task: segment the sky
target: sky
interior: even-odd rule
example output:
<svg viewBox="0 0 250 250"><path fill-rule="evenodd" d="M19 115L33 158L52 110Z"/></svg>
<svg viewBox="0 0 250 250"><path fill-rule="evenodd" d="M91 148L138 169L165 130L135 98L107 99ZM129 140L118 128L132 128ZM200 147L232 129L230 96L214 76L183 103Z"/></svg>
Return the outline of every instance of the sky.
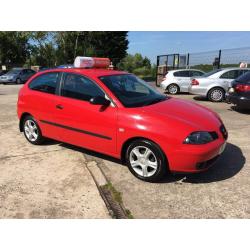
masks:
<svg viewBox="0 0 250 250"><path fill-rule="evenodd" d="M129 45L128 53L131 54L140 53L144 56L146 56L150 59L152 63L156 63L156 57L157 55L178 53L181 54L210 51L222 49L238 48L243 47L250 47L250 32L208 32L178 31L174 32L166 31L151 31L147 32L141 31L133 31L128 33Z"/></svg>

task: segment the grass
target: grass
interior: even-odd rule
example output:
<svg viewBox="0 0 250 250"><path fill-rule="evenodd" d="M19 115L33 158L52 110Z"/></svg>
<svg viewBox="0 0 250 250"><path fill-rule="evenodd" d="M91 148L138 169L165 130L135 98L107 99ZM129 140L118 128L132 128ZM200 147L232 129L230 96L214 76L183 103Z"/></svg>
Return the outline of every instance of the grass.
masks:
<svg viewBox="0 0 250 250"><path fill-rule="evenodd" d="M119 203L122 207L124 207L123 203L122 196L121 192L117 191L114 186L113 186L111 182L108 182L107 184L102 187L110 191L111 194L113 199L114 200ZM126 214L127 218L132 219L134 218L130 210L128 209L124 209L124 210Z"/></svg>

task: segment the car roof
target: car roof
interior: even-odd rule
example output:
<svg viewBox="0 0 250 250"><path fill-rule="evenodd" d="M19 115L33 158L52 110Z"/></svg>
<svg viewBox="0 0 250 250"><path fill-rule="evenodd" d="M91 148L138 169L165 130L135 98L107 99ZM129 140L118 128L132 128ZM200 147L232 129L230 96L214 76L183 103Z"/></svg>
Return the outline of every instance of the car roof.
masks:
<svg viewBox="0 0 250 250"><path fill-rule="evenodd" d="M129 74L128 72L115 70L101 69L92 69L74 68L54 68L56 69L51 69L42 71L41 74L42 74L50 72L60 72L73 73L77 73L81 74L86 75L97 77L104 76L112 75Z"/></svg>
<svg viewBox="0 0 250 250"><path fill-rule="evenodd" d="M246 68L234 67L230 67L226 68L221 68L221 72L223 70L250 70L250 68Z"/></svg>
<svg viewBox="0 0 250 250"><path fill-rule="evenodd" d="M176 69L174 70L170 70L167 72L173 72L186 71L197 71L204 72L202 70L198 69Z"/></svg>

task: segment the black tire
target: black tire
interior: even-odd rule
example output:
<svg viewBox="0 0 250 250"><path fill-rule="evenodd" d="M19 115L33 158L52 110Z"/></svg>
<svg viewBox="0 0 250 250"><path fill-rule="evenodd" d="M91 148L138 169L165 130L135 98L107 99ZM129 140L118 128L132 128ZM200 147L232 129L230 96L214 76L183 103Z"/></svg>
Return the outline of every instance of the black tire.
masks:
<svg viewBox="0 0 250 250"><path fill-rule="evenodd" d="M32 116L28 115L23 119L22 126L22 130L26 139L32 144L37 145L43 144L43 143L45 139L42 135L41 130L36 120ZM36 128L36 130L34 130L35 134L37 134L37 138L35 139L34 135L33 138L33 139L29 137L27 131L25 127L27 125L28 127L28 121L30 121L32 125L33 124L34 124Z"/></svg>
<svg viewBox="0 0 250 250"><path fill-rule="evenodd" d="M219 87L214 87L216 88L212 88L211 91L210 89L207 95L208 99L213 102L220 102L224 100L225 98L225 93L224 89L223 89Z"/></svg>
<svg viewBox="0 0 250 250"><path fill-rule="evenodd" d="M16 84L21 84L22 82L23 81L19 78L16 79Z"/></svg>
<svg viewBox="0 0 250 250"><path fill-rule="evenodd" d="M148 140L140 139L132 142L128 147L126 151L125 157L126 163L131 173L136 177L141 180L151 182L156 182L160 180L167 174L168 170L168 164L166 158L166 157L158 145ZM138 146L140 150L144 150L144 148L150 149L148 150L152 152L152 154L150 153L149 157L153 157L150 162L156 164L157 166L153 170L150 166L146 166L147 171L145 172L148 172L148 176L144 176L143 172L143 168L138 165L138 166L133 168L131 164L135 159L132 157L135 157L134 153L131 151L135 149L138 149ZM133 161L131 161L131 158L133 158ZM137 173L141 171L141 174ZM151 173L150 171L151 168Z"/></svg>
<svg viewBox="0 0 250 250"><path fill-rule="evenodd" d="M178 85L173 83L174 84L170 84L167 88L169 94L174 95L178 94L180 91L180 89Z"/></svg>

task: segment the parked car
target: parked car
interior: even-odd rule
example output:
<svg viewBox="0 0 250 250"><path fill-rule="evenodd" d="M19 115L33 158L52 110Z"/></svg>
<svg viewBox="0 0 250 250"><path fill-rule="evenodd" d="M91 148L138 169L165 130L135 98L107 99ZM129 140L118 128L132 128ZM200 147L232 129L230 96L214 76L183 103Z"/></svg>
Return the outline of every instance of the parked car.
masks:
<svg viewBox="0 0 250 250"><path fill-rule="evenodd" d="M232 82L232 86L229 89L227 94L226 95L226 99L228 103L232 103L235 104L238 109L249 109L250 111L250 72L247 73L241 76Z"/></svg>
<svg viewBox="0 0 250 250"><path fill-rule="evenodd" d="M8 72L0 77L0 82L4 84L9 83L13 83L20 84L25 82L32 76L36 73L34 70L21 68L14 68Z"/></svg>
<svg viewBox="0 0 250 250"><path fill-rule="evenodd" d="M204 171L210 167L221 154L226 146L227 132L220 117L213 111L192 102L163 95L140 79L133 75L126 72L103 69L84 69L75 68L71 69L55 69L38 73L34 76L20 89L17 106L20 130L29 142L36 145L43 143L45 137L86 148L121 159L128 167L132 174L141 180L150 181L156 181L163 177L168 171L177 172L187 172L191 173Z"/></svg>
<svg viewBox="0 0 250 250"><path fill-rule="evenodd" d="M204 72L199 70L194 69L190 69L182 70L184 69L180 70L174 70L168 71L168 72L163 80L160 85L161 87L164 91L168 91L169 94L176 94L180 92L188 92L188 88L190 84L191 80L191 78L199 76L201 76L205 73Z"/></svg>
<svg viewBox="0 0 250 250"><path fill-rule="evenodd" d="M198 95L206 97L211 101L216 102L220 102L225 99L225 94L230 86L231 86L232 81L245 73L249 72L249 68L227 68L223 69L217 69L213 71L207 73L200 77L197 77L193 78L189 87L189 93Z"/></svg>
<svg viewBox="0 0 250 250"><path fill-rule="evenodd" d="M71 68L75 67L71 64L64 64L66 65L60 65L56 67L58 68Z"/></svg>
<svg viewBox="0 0 250 250"><path fill-rule="evenodd" d="M9 71L6 70L0 70L0 76L5 74Z"/></svg>

